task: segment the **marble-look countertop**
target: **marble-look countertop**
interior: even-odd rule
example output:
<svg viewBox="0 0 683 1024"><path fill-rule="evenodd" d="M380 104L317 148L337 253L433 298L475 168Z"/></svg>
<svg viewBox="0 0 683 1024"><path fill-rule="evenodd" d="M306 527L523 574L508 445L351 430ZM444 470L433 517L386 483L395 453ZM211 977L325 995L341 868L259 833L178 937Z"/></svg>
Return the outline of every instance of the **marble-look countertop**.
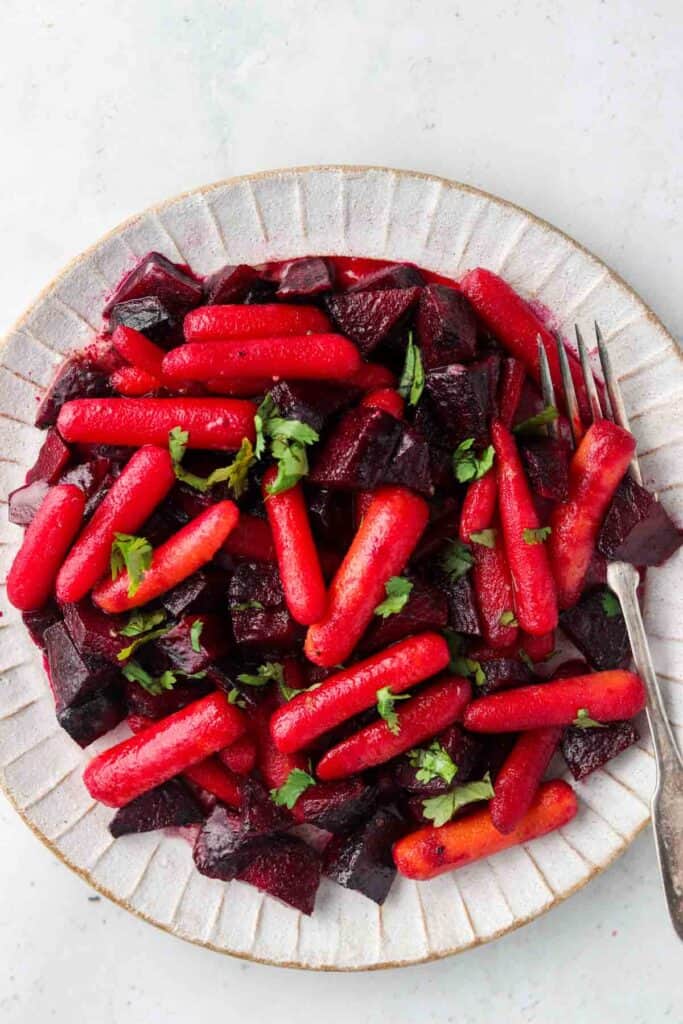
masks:
<svg viewBox="0 0 683 1024"><path fill-rule="evenodd" d="M3 0L0 4L0 233L4 256L0 278L0 335L62 265L121 219L157 200L205 182L252 170L311 163L370 163L429 171L480 186L529 208L576 237L620 272L680 337L683 326L680 279L682 171L683 13L679 0L411 0L97 0ZM438 964L353 976L300 973L251 965L183 944L98 898L43 848L0 797L0 1018L4 1024L73 1020L75 1014L98 1024L168 1024L211 1019L292 1022L306 1018L372 1024L580 1021L658 1024L683 1018L680 981L681 951L665 915L649 831L604 875L548 915L495 943Z"/></svg>

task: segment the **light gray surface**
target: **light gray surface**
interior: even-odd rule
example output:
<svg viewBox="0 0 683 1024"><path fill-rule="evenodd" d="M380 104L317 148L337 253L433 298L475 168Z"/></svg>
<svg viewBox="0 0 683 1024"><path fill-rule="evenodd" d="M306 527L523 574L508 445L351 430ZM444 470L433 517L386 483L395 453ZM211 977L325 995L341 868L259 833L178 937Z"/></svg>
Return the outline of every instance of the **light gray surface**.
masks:
<svg viewBox="0 0 683 1024"><path fill-rule="evenodd" d="M0 124L3 142L0 230L4 252L0 289L0 334L62 264L123 218L149 203L206 181L257 169L307 163L373 163L432 171L484 187L532 209L579 239L626 277L674 331L683 326L680 286L682 140L680 111L683 16L678 0L646 5L636 2L412 2L205 2L98 0L98 4L3 1L0 5ZM300 1019L303 1007L329 1021L544 1021L556 1018L655 1022L681 1019L681 1001L674 1005L681 953L663 911L649 832L603 876L546 917L497 943L440 964L356 977L299 974L238 963L180 943L102 901L89 902L87 888L53 859L5 805L0 803L0 1018L8 1024L55 1019L61 1024L83 1009L95 1022L176 1022L220 1014L229 1020L260 1020L276 1011L283 1024Z"/></svg>

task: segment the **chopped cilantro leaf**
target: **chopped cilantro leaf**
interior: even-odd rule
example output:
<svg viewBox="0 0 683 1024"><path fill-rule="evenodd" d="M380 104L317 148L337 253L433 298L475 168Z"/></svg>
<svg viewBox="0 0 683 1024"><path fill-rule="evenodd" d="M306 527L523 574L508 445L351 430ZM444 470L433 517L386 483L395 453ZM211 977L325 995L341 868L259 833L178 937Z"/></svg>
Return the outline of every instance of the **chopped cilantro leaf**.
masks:
<svg viewBox="0 0 683 1024"><path fill-rule="evenodd" d="M397 735L400 733L400 724L398 715L394 708L395 701L409 699L410 694L402 694L398 695L391 692L390 686L386 686L376 691L377 705L377 710L381 718L383 718L392 734Z"/></svg>
<svg viewBox="0 0 683 1024"><path fill-rule="evenodd" d="M514 434L533 434L541 432L544 427L554 422L558 419L558 410L552 405L546 405L540 412L516 425L513 429Z"/></svg>
<svg viewBox="0 0 683 1024"><path fill-rule="evenodd" d="M384 618L388 617L401 611L406 604L413 588L413 583L403 577L392 577L385 583L385 588L386 598L374 609L374 614Z"/></svg>
<svg viewBox="0 0 683 1024"><path fill-rule="evenodd" d="M289 774L287 779L283 785L278 788L270 789L270 797L277 806L284 806L291 810L296 803L300 795L309 787L316 784L315 780L309 773L302 769L298 768L294 768Z"/></svg>
<svg viewBox="0 0 683 1024"><path fill-rule="evenodd" d="M459 769L448 753L438 741L434 740L428 748L418 748L408 752L408 758L412 766L418 768L416 775L418 781L427 783L439 778L450 785Z"/></svg>
<svg viewBox="0 0 683 1024"><path fill-rule="evenodd" d="M423 811L424 817L432 821L437 828L449 822L459 808L476 801L487 800L494 796L494 791L488 771L482 780L469 782L457 787L445 794L427 799L423 801Z"/></svg>
<svg viewBox="0 0 683 1024"><path fill-rule="evenodd" d="M473 542L491 549L495 547L497 533L494 528L489 528L481 531L470 533L470 540Z"/></svg>
<svg viewBox="0 0 683 1024"><path fill-rule="evenodd" d="M409 333L404 365L398 389L400 395L412 406L417 405L423 392L425 384L425 377L420 347L414 344L412 331Z"/></svg>
<svg viewBox="0 0 683 1024"><path fill-rule="evenodd" d="M461 483L477 480L484 476L492 467L494 459L494 450L492 445L487 446L479 457L473 449L475 438L468 438L458 445L453 455L453 469L457 480Z"/></svg>
<svg viewBox="0 0 683 1024"><path fill-rule="evenodd" d="M151 565L153 554L152 546L146 538L120 533L115 533L115 538L112 544L110 559L111 576L114 581L125 568L129 576L128 597L134 596L138 590L145 573Z"/></svg>
<svg viewBox="0 0 683 1024"><path fill-rule="evenodd" d="M523 540L528 545L534 545L544 543L550 535L552 531L551 526L543 526L545 527L533 528L527 528L523 530Z"/></svg>
<svg viewBox="0 0 683 1024"><path fill-rule="evenodd" d="M609 618L613 618L617 616L621 613L621 606L615 594L610 590L605 590L601 596L601 602L604 613Z"/></svg>
<svg viewBox="0 0 683 1024"><path fill-rule="evenodd" d="M577 710L577 715L572 724L577 727L582 729L595 728L607 728L606 725L595 720L590 716L586 708L581 708Z"/></svg>

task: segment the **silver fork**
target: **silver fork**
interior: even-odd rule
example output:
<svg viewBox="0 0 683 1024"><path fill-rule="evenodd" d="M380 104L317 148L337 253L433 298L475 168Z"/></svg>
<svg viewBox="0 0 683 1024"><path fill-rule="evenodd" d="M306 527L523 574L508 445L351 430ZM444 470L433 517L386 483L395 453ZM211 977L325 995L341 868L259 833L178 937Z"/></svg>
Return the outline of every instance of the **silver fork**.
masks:
<svg viewBox="0 0 683 1024"><path fill-rule="evenodd" d="M683 939L683 762L671 730L651 656L637 596L639 574L633 566L622 561L608 562L607 581L620 602L631 646L635 666L645 684L647 692L647 715L653 742L657 773L651 808L656 849L670 916L679 938ZM579 327L575 327L579 356L593 423L602 418L611 419L626 430L630 429L622 397L599 326L595 323L596 340L606 388L603 398L604 410L590 365L587 351ZM556 336L556 341L566 405L574 446L578 445L584 430L564 343ZM543 400L546 405L557 406L546 351L539 337L538 342ZM642 473L635 455L629 468L633 478L642 485ZM554 422L550 431L557 437L558 424Z"/></svg>

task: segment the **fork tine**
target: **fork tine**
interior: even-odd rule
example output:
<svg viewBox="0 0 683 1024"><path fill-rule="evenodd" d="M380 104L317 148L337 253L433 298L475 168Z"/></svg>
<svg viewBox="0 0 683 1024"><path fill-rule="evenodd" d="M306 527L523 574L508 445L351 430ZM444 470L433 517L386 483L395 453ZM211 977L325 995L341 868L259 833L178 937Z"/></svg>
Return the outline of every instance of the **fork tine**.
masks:
<svg viewBox="0 0 683 1024"><path fill-rule="evenodd" d="M630 432L630 427L620 388L612 367L610 357L598 323L594 322L594 326L599 356L613 420L624 429ZM642 485L642 474L637 457L635 454L630 465L631 475L636 482Z"/></svg>
<svg viewBox="0 0 683 1024"><path fill-rule="evenodd" d="M547 354L540 335L537 335L537 344L539 360L540 376L542 396L545 406L551 406L557 409L557 403L548 360ZM559 425L556 418L549 426L549 432L551 437L559 439Z"/></svg>
<svg viewBox="0 0 683 1024"><path fill-rule="evenodd" d="M578 325L579 324L575 324L575 333L582 371L590 406L593 422L596 422L603 418L603 414L598 393L584 340Z"/></svg>
<svg viewBox="0 0 683 1024"><path fill-rule="evenodd" d="M579 410L576 393L564 345L559 335L554 334L554 339L556 344L567 410L574 446L577 447L582 437L584 432Z"/></svg>

